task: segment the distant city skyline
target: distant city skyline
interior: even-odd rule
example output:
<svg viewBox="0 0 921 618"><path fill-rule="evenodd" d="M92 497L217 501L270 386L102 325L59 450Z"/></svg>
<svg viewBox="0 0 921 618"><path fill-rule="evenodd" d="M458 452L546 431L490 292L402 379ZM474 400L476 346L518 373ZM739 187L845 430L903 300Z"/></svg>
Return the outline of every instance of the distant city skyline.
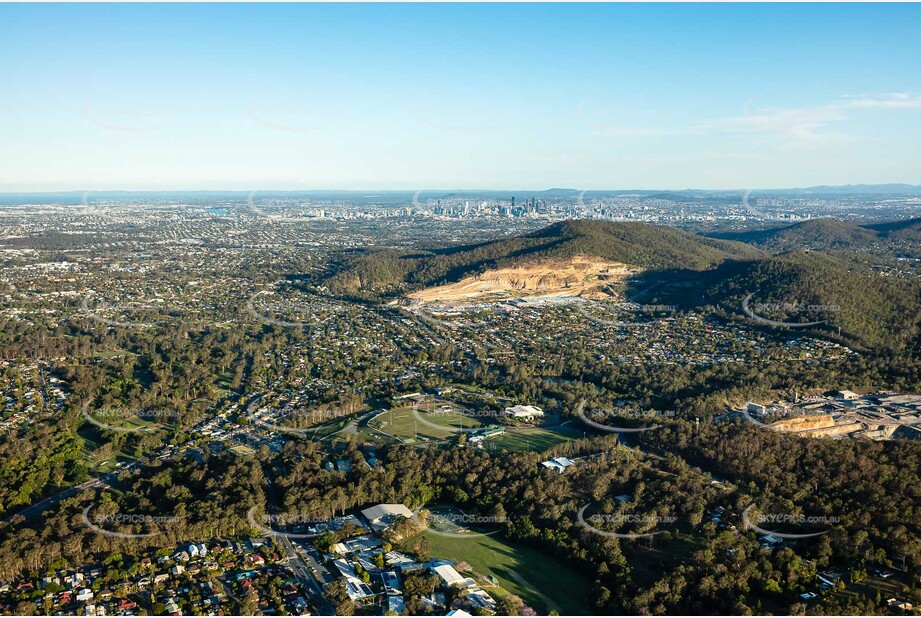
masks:
<svg viewBox="0 0 921 618"><path fill-rule="evenodd" d="M58 191L307 190L490 190L541 191L555 186L582 190L795 188L820 185L921 183L921 46L919 5L597 5L359 5L227 5L4 5L0 5L0 144L0 192Z"/></svg>

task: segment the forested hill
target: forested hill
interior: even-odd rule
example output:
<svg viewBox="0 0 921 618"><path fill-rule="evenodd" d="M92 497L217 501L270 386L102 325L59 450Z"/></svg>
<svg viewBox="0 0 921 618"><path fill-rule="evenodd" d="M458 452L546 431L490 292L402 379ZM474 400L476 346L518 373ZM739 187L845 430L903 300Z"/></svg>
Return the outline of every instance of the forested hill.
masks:
<svg viewBox="0 0 921 618"><path fill-rule="evenodd" d="M744 243L695 235L675 228L635 222L607 222L574 220L556 223L528 235L442 249L424 254L385 249L354 252L337 264L325 283L333 293L355 295L397 295L422 288L454 282L489 269L532 263L547 259L588 256L645 268L643 287L676 277L693 282L692 286L703 293L694 300L684 291L666 301L691 306L699 302L721 308L733 314L741 314L743 298L752 293L751 305L761 307L765 320L824 323L814 328L859 348L904 351L921 339L921 287L907 278L882 276L857 260L849 245L887 238L897 239L903 244L921 225L919 220L868 227L828 220L815 220L781 229L761 232L761 238L749 238L763 247L829 247L827 253L799 249L775 254ZM765 311L763 305L778 305Z"/></svg>
<svg viewBox="0 0 921 618"><path fill-rule="evenodd" d="M705 295L711 303L740 313L744 298L751 293L750 306L760 316L776 321L804 322L825 321L819 329L837 333L839 328L844 341L866 348L886 348L897 351L916 344L921 328L921 286L906 280L880 276L869 269L856 268L852 263L836 256L800 251L752 261L728 262L707 274L708 285Z"/></svg>
<svg viewBox="0 0 921 618"><path fill-rule="evenodd" d="M775 252L783 252L803 249L818 250L864 248L910 240L921 242L921 217L910 220L870 225L860 225L850 222L833 219L815 219L783 227L739 232L713 234L714 238L745 242Z"/></svg>
<svg viewBox="0 0 921 618"><path fill-rule="evenodd" d="M551 245L542 247L539 252L551 256L587 255L651 269L677 268L704 269L715 265L730 257L753 257L760 255L758 251L741 243L699 236L671 227L654 225L638 222L607 222L580 220L569 220L553 224L524 238L542 241L550 241Z"/></svg>
<svg viewBox="0 0 921 618"><path fill-rule="evenodd" d="M908 241L921 243L921 217L908 220L876 224L866 226L867 229L872 230L889 240L898 241Z"/></svg>
<svg viewBox="0 0 921 618"><path fill-rule="evenodd" d="M742 243L699 236L673 228L636 222L607 222L574 220L556 223L531 234L470 245L448 248L424 255L388 250L364 251L349 256L329 278L326 283L334 293L401 291L456 281L462 278L488 269L553 258L567 258L575 256L590 256L650 269L682 269L703 270L730 258L753 258L761 255L759 250Z"/></svg>

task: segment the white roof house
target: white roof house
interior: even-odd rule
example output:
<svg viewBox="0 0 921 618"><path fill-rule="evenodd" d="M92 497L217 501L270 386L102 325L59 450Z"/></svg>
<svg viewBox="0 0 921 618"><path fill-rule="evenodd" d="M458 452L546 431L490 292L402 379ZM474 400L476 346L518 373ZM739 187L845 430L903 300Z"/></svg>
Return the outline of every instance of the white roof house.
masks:
<svg viewBox="0 0 921 618"><path fill-rule="evenodd" d="M399 518L402 517L411 519L414 515L412 511L403 504L381 504L362 510L362 514L369 522L371 526L376 532L385 529Z"/></svg>
<svg viewBox="0 0 921 618"><path fill-rule="evenodd" d="M347 594L352 601L357 601L369 596L373 595L372 589L359 578L352 563L342 559L336 559L333 563L346 580L346 590Z"/></svg>
<svg viewBox="0 0 921 618"><path fill-rule="evenodd" d="M394 612L400 615L405 609L405 603L404 598L402 594L398 595L387 596L388 608L389 610Z"/></svg>
<svg viewBox="0 0 921 618"><path fill-rule="evenodd" d="M489 609L491 610L495 608L496 604L495 600L486 592L478 587L474 587L468 591L466 598L468 602L469 602L476 607Z"/></svg>
<svg viewBox="0 0 921 618"><path fill-rule="evenodd" d="M529 419L537 417L544 417L544 412L540 407L528 405L518 405L505 408L505 415L518 419Z"/></svg>
<svg viewBox="0 0 921 618"><path fill-rule="evenodd" d="M380 574L385 591L388 596L393 596L403 594L400 588L399 577L395 571L385 571Z"/></svg>
<svg viewBox="0 0 921 618"><path fill-rule="evenodd" d="M346 577L346 590L347 594L352 601L357 601L373 595L373 592L370 587L359 579Z"/></svg>
<svg viewBox="0 0 921 618"><path fill-rule="evenodd" d="M902 609L908 611L913 610L913 605L908 602L901 601L895 598L887 599L887 603L890 607Z"/></svg>
<svg viewBox="0 0 921 618"><path fill-rule="evenodd" d="M769 535L763 535L761 539L767 542L771 542L771 543L780 541L781 539L772 535L768 534Z"/></svg>
<svg viewBox="0 0 921 618"><path fill-rule="evenodd" d="M391 566L395 566L410 565L415 563L415 560L411 557L396 551L390 551L385 556L386 563Z"/></svg>

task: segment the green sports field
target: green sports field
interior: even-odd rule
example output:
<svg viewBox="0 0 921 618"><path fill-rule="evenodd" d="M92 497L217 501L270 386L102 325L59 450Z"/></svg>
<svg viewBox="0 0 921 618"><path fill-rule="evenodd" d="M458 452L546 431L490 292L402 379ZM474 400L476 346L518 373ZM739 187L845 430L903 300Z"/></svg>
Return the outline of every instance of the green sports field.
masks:
<svg viewBox="0 0 921 618"><path fill-rule="evenodd" d="M582 432L567 428L547 429L539 427L528 427L509 430L504 433L486 440L483 447L490 451L498 451L504 449L512 451L532 451L539 452L561 443L577 439L582 437Z"/></svg>
<svg viewBox="0 0 921 618"><path fill-rule="evenodd" d="M591 591L588 579L568 565L538 550L508 542L496 535L465 538L447 537L427 531L426 535L431 557L457 562L466 561L478 574L496 577L500 586L484 586L485 590L497 599L511 593L519 596L530 606L544 615L554 609L562 615L583 615L591 613Z"/></svg>
<svg viewBox="0 0 921 618"><path fill-rule="evenodd" d="M394 436L407 442L418 441L440 441L451 437L463 431L478 428L483 425L480 419L465 415L456 407L444 402L427 402L416 407L408 406L394 409L379 415L369 422L370 427Z"/></svg>

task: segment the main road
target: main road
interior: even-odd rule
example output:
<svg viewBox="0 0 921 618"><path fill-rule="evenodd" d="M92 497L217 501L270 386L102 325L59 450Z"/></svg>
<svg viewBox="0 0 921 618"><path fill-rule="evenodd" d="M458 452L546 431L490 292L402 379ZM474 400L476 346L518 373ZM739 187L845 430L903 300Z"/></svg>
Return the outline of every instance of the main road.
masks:
<svg viewBox="0 0 921 618"><path fill-rule="evenodd" d="M325 596L322 587L316 579L310 572L303 557L287 535L279 532L273 535L287 554L288 564L310 597L311 602L319 615L328 616L335 616L335 609ZM269 506L273 511L277 511L274 486L271 477L267 473L267 478Z"/></svg>

